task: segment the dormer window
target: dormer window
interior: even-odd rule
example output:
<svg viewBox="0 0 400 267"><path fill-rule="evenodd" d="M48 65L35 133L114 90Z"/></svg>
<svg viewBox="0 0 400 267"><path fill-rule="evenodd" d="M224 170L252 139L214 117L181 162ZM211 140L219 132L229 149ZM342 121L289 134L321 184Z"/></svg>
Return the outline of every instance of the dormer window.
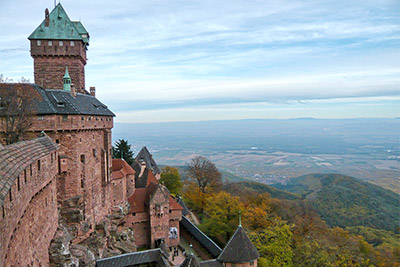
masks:
<svg viewBox="0 0 400 267"><path fill-rule="evenodd" d="M41 40L37 40L37 46L41 46Z"/></svg>

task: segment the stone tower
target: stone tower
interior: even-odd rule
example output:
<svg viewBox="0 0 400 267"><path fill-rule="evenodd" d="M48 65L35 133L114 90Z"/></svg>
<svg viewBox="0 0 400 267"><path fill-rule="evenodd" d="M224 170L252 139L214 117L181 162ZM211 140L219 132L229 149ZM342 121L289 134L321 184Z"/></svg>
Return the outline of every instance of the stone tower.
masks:
<svg viewBox="0 0 400 267"><path fill-rule="evenodd" d="M74 84L77 92L84 93L85 87L85 74L84 69L87 60L86 55L86 51L89 44L89 35L80 21L71 21L60 3L49 13L48 9L45 10L45 18L42 22L28 38L31 45L31 55L34 60L34 79L36 84L46 89L63 89L63 77L67 65L70 75L72 84Z"/></svg>

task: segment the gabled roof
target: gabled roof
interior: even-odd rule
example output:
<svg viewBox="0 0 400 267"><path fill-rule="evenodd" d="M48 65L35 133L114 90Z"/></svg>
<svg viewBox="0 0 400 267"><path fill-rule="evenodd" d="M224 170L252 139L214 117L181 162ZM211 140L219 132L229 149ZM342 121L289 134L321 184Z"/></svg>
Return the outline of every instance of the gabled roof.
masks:
<svg viewBox="0 0 400 267"><path fill-rule="evenodd" d="M200 267L200 266L197 260L193 254L189 254L185 259L180 266L181 267Z"/></svg>
<svg viewBox="0 0 400 267"><path fill-rule="evenodd" d="M138 265L152 264L156 264L156 266L163 266L168 267L170 266L167 260L168 256L159 248L153 249L139 252L129 253L112 257L96 260L96 267L128 267ZM154 265L149 265L152 266Z"/></svg>
<svg viewBox="0 0 400 267"><path fill-rule="evenodd" d="M4 147L0 145L0 206L2 206L4 200L15 181L22 171L27 168L30 164L51 153L59 149L59 146L52 141L46 134L42 137L27 141L23 141L13 144Z"/></svg>
<svg viewBox="0 0 400 267"><path fill-rule="evenodd" d="M250 240L242 227L243 226L239 226L229 241L220 255L219 254L218 260L222 262L235 263L240 263L249 262L258 259L260 255L258 251L254 246Z"/></svg>
<svg viewBox="0 0 400 267"><path fill-rule="evenodd" d="M152 171L146 167L146 168L143 173L142 176L139 177L140 173L140 168L138 172L136 172L135 181L135 188L144 188L148 186L152 183L158 183L157 179L155 177Z"/></svg>
<svg viewBox="0 0 400 267"><path fill-rule="evenodd" d="M44 89L34 84L24 84L7 83L3 84L0 84L0 89L12 90L16 90L16 88L22 86L26 92L26 97L31 97L34 95L38 95L31 99L36 102L37 110L37 115L51 115L55 114L66 115L82 115L115 116L115 114L110 111L107 106L102 103L96 98L93 96L85 94L77 93L75 97L70 94L70 92L64 90Z"/></svg>
<svg viewBox="0 0 400 267"><path fill-rule="evenodd" d="M184 208L179 204L176 201L170 194L169 196L169 209L172 210L183 210Z"/></svg>
<svg viewBox="0 0 400 267"><path fill-rule="evenodd" d="M45 24L46 19L40 24L28 38L29 40L36 39L61 40L79 40L83 41L87 46L89 42L89 35L87 31L84 27L81 22L71 21L68 16L60 2L49 14L49 24L47 28Z"/></svg>
<svg viewBox="0 0 400 267"><path fill-rule="evenodd" d="M161 171L158 166L156 162L154 160L151 154L148 150L146 146L144 146L139 152L136 157L135 159L139 162L145 161L144 162L146 163L146 167L147 167L152 170L155 174L157 174L161 173Z"/></svg>
<svg viewBox="0 0 400 267"><path fill-rule="evenodd" d="M135 172L129 165L125 160L121 159L112 159L112 179L118 179L128 176L126 175L131 175L135 174Z"/></svg>

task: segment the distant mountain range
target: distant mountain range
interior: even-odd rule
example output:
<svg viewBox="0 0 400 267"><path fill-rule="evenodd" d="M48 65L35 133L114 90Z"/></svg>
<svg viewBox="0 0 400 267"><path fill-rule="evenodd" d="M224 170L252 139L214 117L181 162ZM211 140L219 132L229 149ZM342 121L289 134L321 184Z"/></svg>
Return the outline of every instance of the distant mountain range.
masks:
<svg viewBox="0 0 400 267"><path fill-rule="evenodd" d="M309 201L322 218L331 226L337 226L341 227L352 226L362 226L393 231L398 231L400 219L400 196L393 192L372 184L356 179L352 177L338 174L310 174L291 179L286 185L278 184L271 185L277 188L301 195L307 201Z"/></svg>

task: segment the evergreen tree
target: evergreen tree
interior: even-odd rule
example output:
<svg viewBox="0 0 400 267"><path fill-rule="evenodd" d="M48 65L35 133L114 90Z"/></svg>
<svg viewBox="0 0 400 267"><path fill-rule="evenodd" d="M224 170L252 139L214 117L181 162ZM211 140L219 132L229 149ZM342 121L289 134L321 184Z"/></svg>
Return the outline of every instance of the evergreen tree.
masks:
<svg viewBox="0 0 400 267"><path fill-rule="evenodd" d="M112 148L113 158L122 158L130 165L132 164L134 159L133 158L134 153L131 149L131 145L127 143L129 142L128 141L123 139L119 139Z"/></svg>

